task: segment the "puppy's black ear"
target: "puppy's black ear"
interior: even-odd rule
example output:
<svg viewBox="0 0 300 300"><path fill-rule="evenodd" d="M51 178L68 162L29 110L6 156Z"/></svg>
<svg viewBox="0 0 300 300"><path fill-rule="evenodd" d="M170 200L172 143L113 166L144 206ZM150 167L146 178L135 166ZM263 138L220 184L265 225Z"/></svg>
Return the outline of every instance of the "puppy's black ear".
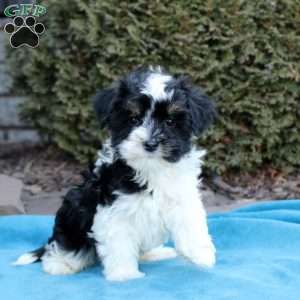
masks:
<svg viewBox="0 0 300 300"><path fill-rule="evenodd" d="M100 123L103 127L107 125L108 123L110 114L112 109L113 103L114 102L117 95L118 89L115 87L111 87L98 91L94 97L93 100L92 99L95 111Z"/></svg>
<svg viewBox="0 0 300 300"><path fill-rule="evenodd" d="M94 96L93 101L95 110L98 118L102 127L109 125L109 120L112 110L120 104L129 92L129 87L126 81L123 79L118 82L116 82L114 86L101 90Z"/></svg>
<svg viewBox="0 0 300 300"><path fill-rule="evenodd" d="M208 96L198 88L192 84L188 76L182 76L178 78L179 84L181 88L184 92L187 99L188 106L190 113L192 124L193 133L197 136L204 132L208 128L215 118L217 114L214 102L210 100Z"/></svg>

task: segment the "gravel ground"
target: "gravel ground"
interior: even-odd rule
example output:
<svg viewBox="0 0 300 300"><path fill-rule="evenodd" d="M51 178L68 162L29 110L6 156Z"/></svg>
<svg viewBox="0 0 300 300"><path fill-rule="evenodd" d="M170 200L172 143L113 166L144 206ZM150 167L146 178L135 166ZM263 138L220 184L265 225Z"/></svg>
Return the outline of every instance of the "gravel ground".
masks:
<svg viewBox="0 0 300 300"><path fill-rule="evenodd" d="M33 146L29 144L19 144L15 145L10 145L0 146L0 173L8 175L22 180L24 184L22 198L27 213L32 214L54 214L61 202L62 197L68 188L75 184L79 183L81 179L80 172L85 169L85 166L80 164L64 153L52 146ZM287 175L282 174L271 168L267 168L259 173L247 174L228 174L223 177L216 176L212 178L204 178L202 186L203 201L209 212L229 210L253 202L263 200L290 199L300 198L300 173Z"/></svg>

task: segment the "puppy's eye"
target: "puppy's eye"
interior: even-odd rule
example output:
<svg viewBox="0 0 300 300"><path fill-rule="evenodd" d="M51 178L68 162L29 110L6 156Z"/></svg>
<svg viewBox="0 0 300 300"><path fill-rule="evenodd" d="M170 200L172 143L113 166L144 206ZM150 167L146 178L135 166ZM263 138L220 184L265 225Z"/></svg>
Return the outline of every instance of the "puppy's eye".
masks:
<svg viewBox="0 0 300 300"><path fill-rule="evenodd" d="M141 120L140 119L139 117L135 116L134 116L130 118L130 122L134 125L135 125L139 124Z"/></svg>
<svg viewBox="0 0 300 300"><path fill-rule="evenodd" d="M174 126L175 123L173 119L169 118L170 119L166 119L165 122L168 126Z"/></svg>

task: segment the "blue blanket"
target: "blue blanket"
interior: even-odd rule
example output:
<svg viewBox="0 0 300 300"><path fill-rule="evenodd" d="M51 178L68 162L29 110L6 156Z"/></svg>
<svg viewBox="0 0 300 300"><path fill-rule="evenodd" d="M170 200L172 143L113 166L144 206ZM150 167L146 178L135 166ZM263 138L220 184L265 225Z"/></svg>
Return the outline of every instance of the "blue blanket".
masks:
<svg viewBox="0 0 300 300"><path fill-rule="evenodd" d="M181 258L173 259L161 262L142 263L140 269L147 274L145 278L123 283L113 283L105 281L101 273L100 265L88 269L81 273L69 276L52 276L44 274L39 263L31 265L15 267L10 265L19 255L44 243L50 234L53 223L53 217L16 216L0 218L0 299L7 300L26 300L71 299L136 300L202 299L257 300L296 300L300 299L300 200L261 203L227 213L209 215L209 225L217 250L217 263L214 269L208 270L202 270Z"/></svg>

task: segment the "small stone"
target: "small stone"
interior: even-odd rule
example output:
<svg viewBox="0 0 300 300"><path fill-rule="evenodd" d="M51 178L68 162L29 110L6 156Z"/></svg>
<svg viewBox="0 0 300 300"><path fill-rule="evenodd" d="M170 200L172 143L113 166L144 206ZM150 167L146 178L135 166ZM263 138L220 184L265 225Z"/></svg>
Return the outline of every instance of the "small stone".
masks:
<svg viewBox="0 0 300 300"><path fill-rule="evenodd" d="M20 197L21 197L21 195L23 184L21 180L6 175L0 174L0 215L21 214L25 213L24 207Z"/></svg>
<svg viewBox="0 0 300 300"><path fill-rule="evenodd" d="M42 192L42 188L40 186L36 185L26 185L25 187L24 185L24 190L28 191L29 192L33 195L38 194Z"/></svg>
<svg viewBox="0 0 300 300"><path fill-rule="evenodd" d="M281 187L277 187L273 189L273 192L276 193L280 194L284 193L284 189Z"/></svg>
<svg viewBox="0 0 300 300"><path fill-rule="evenodd" d="M19 179L22 179L20 180L24 179L24 173L20 172L16 172L12 174L12 177Z"/></svg>

